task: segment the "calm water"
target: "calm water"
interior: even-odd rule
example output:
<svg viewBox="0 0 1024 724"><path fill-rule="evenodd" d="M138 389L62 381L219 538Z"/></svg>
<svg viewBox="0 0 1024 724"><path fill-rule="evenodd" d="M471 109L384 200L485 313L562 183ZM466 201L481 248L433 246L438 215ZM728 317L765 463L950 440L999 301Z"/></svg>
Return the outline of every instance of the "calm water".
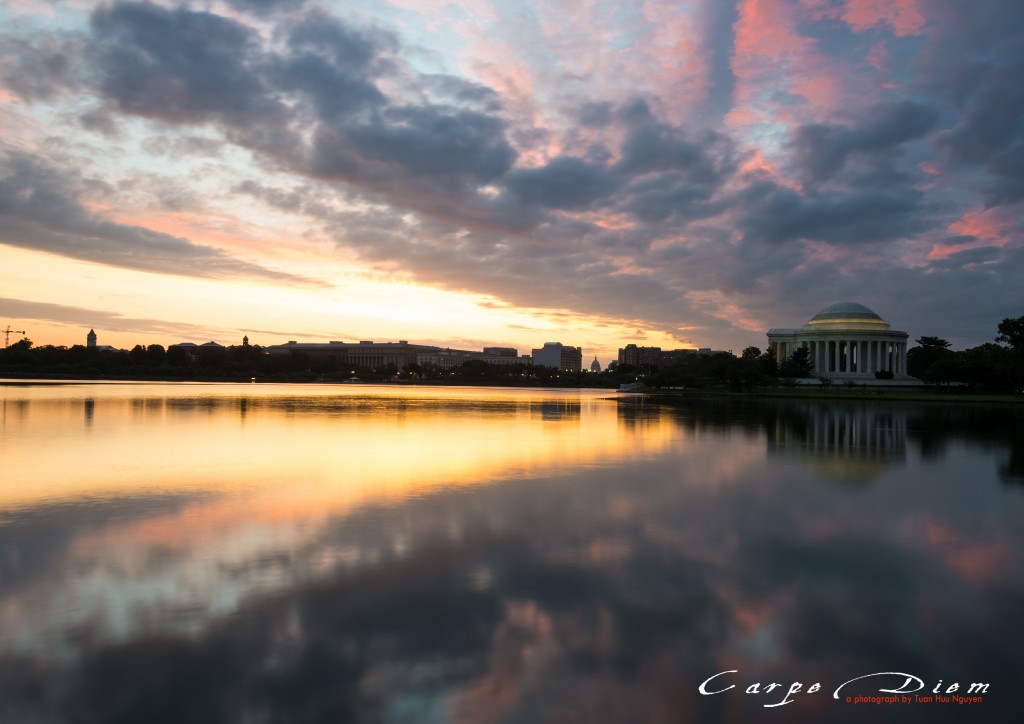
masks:
<svg viewBox="0 0 1024 724"><path fill-rule="evenodd" d="M1024 415L1013 408L919 406L873 403L698 401L673 407L598 392L336 386L82 384L0 386L0 722L589 722L1014 721L1024 673ZM940 687L988 683L980 703L917 702ZM846 703L902 686L909 704Z"/></svg>

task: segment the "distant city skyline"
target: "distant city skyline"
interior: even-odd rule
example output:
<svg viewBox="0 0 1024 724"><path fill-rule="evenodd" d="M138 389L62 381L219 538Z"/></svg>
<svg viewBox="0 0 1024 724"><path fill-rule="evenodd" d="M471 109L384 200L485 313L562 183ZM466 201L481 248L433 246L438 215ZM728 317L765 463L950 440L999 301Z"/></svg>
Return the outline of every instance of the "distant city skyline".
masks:
<svg viewBox="0 0 1024 724"><path fill-rule="evenodd" d="M327 343L292 340L282 343L261 344L244 335L241 340L224 342L213 340L199 343L189 340L151 342L165 349L180 347L195 351L208 347L257 346L272 354L289 353L296 350L318 353L351 350L381 354L377 348L395 348L388 360L380 360L375 365L371 360L358 358L366 355L353 355L350 351L345 357L364 367L373 367L391 363L401 368L411 360L401 359L401 366L392 356L406 354L412 358L429 352L442 353L440 358L426 357L415 361L431 363L445 369L451 369L470 359L478 359L497 364L527 363L573 370L602 371L613 364L628 364L634 366L670 366L688 353L713 354L727 351L707 348L688 348L664 350L658 347L639 347L633 342L618 348L617 353L602 364L595 355L592 363L583 365L583 349L558 342L546 342L539 348L531 348L529 352L512 347L484 346L478 350L469 350L448 345L429 345L416 340L333 340ZM80 341L58 345L64 347L82 346L107 351L129 351L141 343L121 348L98 343L98 334L91 327L86 334L84 346ZM411 352L400 351L406 345ZM597 370L592 367L596 362L599 366Z"/></svg>
<svg viewBox="0 0 1024 724"><path fill-rule="evenodd" d="M0 8L0 324L25 331L35 344L73 345L92 326L110 346L242 338L264 345L300 340L414 339L426 345L474 349L495 345L527 350L557 339L607 363L621 346L763 350L770 327L798 327L830 303L860 302L911 336L940 335L959 349L993 341L999 321L1024 315L1024 53L1024 4L1014 0L740 0L470 0L456 4L417 0L209 0L114 2L20 0Z"/></svg>

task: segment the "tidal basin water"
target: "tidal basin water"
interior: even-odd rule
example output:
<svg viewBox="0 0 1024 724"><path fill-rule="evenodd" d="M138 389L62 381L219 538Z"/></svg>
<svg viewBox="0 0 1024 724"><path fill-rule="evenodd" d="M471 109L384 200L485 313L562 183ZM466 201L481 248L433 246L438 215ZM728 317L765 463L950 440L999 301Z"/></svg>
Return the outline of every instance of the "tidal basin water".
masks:
<svg viewBox="0 0 1024 724"><path fill-rule="evenodd" d="M0 384L0 722L246 723L311 722L1017 722L1024 704L1024 417L1020 408L811 401L694 400L670 406L612 392L411 387L159 384Z"/></svg>

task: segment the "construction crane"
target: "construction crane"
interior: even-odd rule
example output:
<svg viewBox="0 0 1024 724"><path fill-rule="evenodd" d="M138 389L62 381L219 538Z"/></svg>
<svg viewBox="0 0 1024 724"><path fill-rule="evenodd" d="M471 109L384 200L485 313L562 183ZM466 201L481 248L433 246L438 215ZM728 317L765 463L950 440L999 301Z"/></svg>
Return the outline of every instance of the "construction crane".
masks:
<svg viewBox="0 0 1024 724"><path fill-rule="evenodd" d="M27 333L23 330L12 330L9 324L3 332L5 339L5 348L9 346L9 338L11 333L23 334Z"/></svg>

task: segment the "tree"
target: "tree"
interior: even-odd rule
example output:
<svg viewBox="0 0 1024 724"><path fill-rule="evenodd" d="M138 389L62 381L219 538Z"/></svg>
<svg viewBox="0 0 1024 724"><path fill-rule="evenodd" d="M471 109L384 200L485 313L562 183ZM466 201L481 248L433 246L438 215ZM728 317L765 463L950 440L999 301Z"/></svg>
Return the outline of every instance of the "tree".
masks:
<svg viewBox="0 0 1024 724"><path fill-rule="evenodd" d="M918 346L910 349L907 353L908 373L912 376L929 382L936 381L951 381L943 378L947 378L952 368L944 360L954 354L949 348L950 344L947 340L934 336L923 336L915 340Z"/></svg>
<svg viewBox="0 0 1024 724"><path fill-rule="evenodd" d="M1010 382L1014 390L1019 391L1024 387L1024 316L1015 319L1005 318L997 327L999 334L995 341L1009 345L1011 355L1008 361L1007 378Z"/></svg>
<svg viewBox="0 0 1024 724"><path fill-rule="evenodd" d="M200 346L198 360L202 367L212 370L217 370L223 367L227 359L227 349L217 346Z"/></svg>
<svg viewBox="0 0 1024 724"><path fill-rule="evenodd" d="M482 360L468 360L454 370L456 377L470 379L492 379L495 375L495 367Z"/></svg>
<svg viewBox="0 0 1024 724"><path fill-rule="evenodd" d="M799 347L780 365L779 372L779 376L785 378L806 378L810 376L813 370L813 366L808 349L804 347Z"/></svg>
<svg viewBox="0 0 1024 724"><path fill-rule="evenodd" d="M189 359L188 355L183 348L177 345L172 345L167 349L166 360L167 364L182 367L187 366Z"/></svg>
<svg viewBox="0 0 1024 724"><path fill-rule="evenodd" d="M962 376L960 380L982 389L1005 391L1016 389L1014 354L1009 350L992 342L957 353L961 365L960 372Z"/></svg>
<svg viewBox="0 0 1024 724"><path fill-rule="evenodd" d="M997 328L999 333L995 341L1001 343L1008 345L1015 352L1020 353L1024 353L1024 315L1015 319L1008 318L999 323Z"/></svg>
<svg viewBox="0 0 1024 724"><path fill-rule="evenodd" d="M963 364L959 354L950 352L934 362L927 368L925 379L930 382L948 384L955 381L961 381L963 377Z"/></svg>

